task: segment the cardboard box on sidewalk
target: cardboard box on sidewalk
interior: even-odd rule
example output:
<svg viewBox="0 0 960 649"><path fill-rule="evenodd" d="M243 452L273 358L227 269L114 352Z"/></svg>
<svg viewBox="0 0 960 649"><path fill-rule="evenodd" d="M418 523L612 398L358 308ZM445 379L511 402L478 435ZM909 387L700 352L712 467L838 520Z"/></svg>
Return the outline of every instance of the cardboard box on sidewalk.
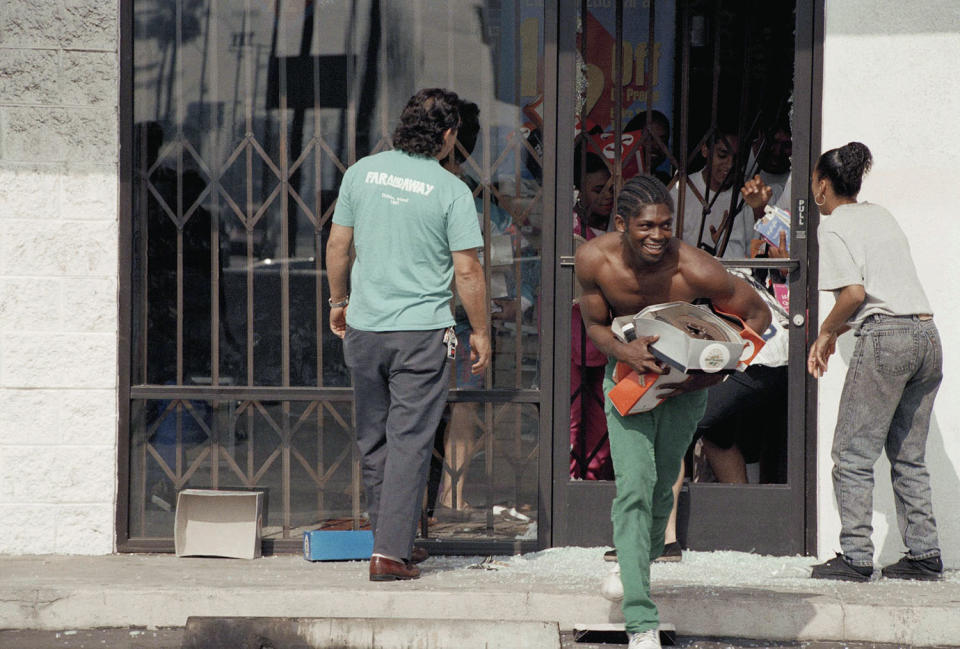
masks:
<svg viewBox="0 0 960 649"><path fill-rule="evenodd" d="M263 502L263 493L258 491L232 491L201 489L185 489L178 493L175 520L175 550L177 556L205 556L251 559L261 557L261 533Z"/></svg>
<svg viewBox="0 0 960 649"><path fill-rule="evenodd" d="M371 530L314 530L304 533L303 544L304 558L310 561L349 560L361 560L370 558L373 550L373 535Z"/></svg>

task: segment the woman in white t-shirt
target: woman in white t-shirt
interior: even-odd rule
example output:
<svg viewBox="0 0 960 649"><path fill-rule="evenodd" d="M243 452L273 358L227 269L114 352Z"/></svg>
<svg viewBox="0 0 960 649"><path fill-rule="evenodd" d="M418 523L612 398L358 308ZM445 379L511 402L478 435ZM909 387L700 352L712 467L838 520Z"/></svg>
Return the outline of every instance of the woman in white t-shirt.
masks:
<svg viewBox="0 0 960 649"><path fill-rule="evenodd" d="M912 260L908 240L892 215L880 205L857 201L863 175L871 168L872 156L864 144L853 142L822 154L814 169L811 188L824 220L818 231L820 258L819 289L832 291L837 301L823 322L808 357L808 371L816 378L823 376L839 335L852 328L857 339L842 391L832 450L834 489L841 521L841 555L813 567L812 577L867 582L873 573L872 514L873 466L884 449L889 460L899 528L907 551L903 559L882 569L884 578L939 580L943 569L936 525L932 510L929 474L924 459L932 408L942 377L942 348L932 313Z"/></svg>

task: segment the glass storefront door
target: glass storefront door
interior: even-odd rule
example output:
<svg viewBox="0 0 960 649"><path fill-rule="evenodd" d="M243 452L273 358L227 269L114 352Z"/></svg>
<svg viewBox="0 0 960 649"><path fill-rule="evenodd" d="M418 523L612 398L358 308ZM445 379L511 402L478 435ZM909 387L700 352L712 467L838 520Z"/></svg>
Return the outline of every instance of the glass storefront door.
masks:
<svg viewBox="0 0 960 649"><path fill-rule="evenodd" d="M553 349L550 328L544 330L543 249L552 260L553 225L543 208L553 194L552 166L544 164L544 132L555 127L544 111L544 6L520 0L387 1L383 0L128 0L124 4L124 177L130 179L126 261L130 305L123 319L129 347L122 350L121 549L171 549L176 492L188 487L258 490L265 492L264 539L277 548L296 548L305 529L361 529L366 523L353 431L353 398L339 340L329 331L323 254L340 181L346 168L361 157L390 148L392 130L406 100L421 87L448 87L468 102L453 165L473 190L485 241L483 256L495 347L492 368L483 377L471 377L462 358L456 361L447 412L439 431L420 534L449 548L532 548L546 543L540 523L541 439L550 439L549 417L544 417L544 350Z"/></svg>
<svg viewBox="0 0 960 649"><path fill-rule="evenodd" d="M810 3L732 3L664 0L561 3L561 48L576 54L561 58L559 76L575 79L559 98L558 161L572 166L570 177L558 172L558 188L572 179L573 197L558 196L557 237L559 264L556 301L571 308L556 310L557 339L570 340L568 356L555 358L563 376L555 390L555 544L603 545L612 543L609 507L614 494L613 467L603 408L603 375L607 359L589 343L579 311L579 287L573 276L573 251L612 230L620 187L639 172L657 176L671 193L675 207L674 235L720 259L728 271L749 282L768 303L777 327L766 332L767 346L752 367L709 390L707 410L676 479L679 493L675 532L680 544L693 549L736 549L775 553L803 552L806 543L804 514L806 377L803 371L807 296L805 203L809 140L809 73L794 73L809 63ZM750 207L739 189L757 175L772 192L763 202L782 211L790 234L766 242L754 226L764 213L762 204ZM561 416L564 400L569 406L569 418Z"/></svg>

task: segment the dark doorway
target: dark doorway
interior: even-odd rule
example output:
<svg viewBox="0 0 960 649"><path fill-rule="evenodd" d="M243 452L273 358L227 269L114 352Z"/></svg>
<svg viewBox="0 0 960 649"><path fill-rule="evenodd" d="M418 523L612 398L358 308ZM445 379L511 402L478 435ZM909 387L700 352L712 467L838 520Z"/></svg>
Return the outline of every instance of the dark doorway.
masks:
<svg viewBox="0 0 960 649"><path fill-rule="evenodd" d="M802 553L806 548L806 435L807 383L803 369L807 310L807 268L806 179L810 152L814 2L668 2L561 3L560 78L571 80L560 88L558 132L578 134L574 140L558 137L558 187L575 186L573 197L558 193L558 259L557 304L574 303L572 315L558 307L556 323L558 345L555 399L554 544L602 545L611 543L610 503L615 491L602 411L602 358L593 358L577 310L572 254L577 245L607 229L616 210L616 195L625 180L642 170L659 177L675 196L675 235L719 258L727 269L755 282L757 290L767 295L780 325L776 354L771 344L767 361L728 382L743 389L709 395L716 414L702 422L696 443L687 451L675 531L682 546L694 549L735 549L777 554ZM756 214L738 190L757 173L773 191L767 203L785 209L790 227L787 257L782 246L750 244L763 238L754 229ZM571 404L569 418L562 413L564 402Z"/></svg>

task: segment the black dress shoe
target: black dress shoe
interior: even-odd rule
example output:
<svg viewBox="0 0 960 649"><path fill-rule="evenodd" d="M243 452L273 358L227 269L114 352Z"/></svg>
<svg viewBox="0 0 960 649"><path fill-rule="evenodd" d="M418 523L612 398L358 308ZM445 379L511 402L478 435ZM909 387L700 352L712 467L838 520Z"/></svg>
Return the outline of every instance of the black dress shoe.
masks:
<svg viewBox="0 0 960 649"><path fill-rule="evenodd" d="M426 560L430 556L427 550L423 548L419 547L413 547L411 552L411 556L410 561L415 564L421 563Z"/></svg>
<svg viewBox="0 0 960 649"><path fill-rule="evenodd" d="M371 557L369 568L369 577L370 581L388 581L412 579L417 579L420 575L420 569L408 561L398 561L379 556Z"/></svg>

